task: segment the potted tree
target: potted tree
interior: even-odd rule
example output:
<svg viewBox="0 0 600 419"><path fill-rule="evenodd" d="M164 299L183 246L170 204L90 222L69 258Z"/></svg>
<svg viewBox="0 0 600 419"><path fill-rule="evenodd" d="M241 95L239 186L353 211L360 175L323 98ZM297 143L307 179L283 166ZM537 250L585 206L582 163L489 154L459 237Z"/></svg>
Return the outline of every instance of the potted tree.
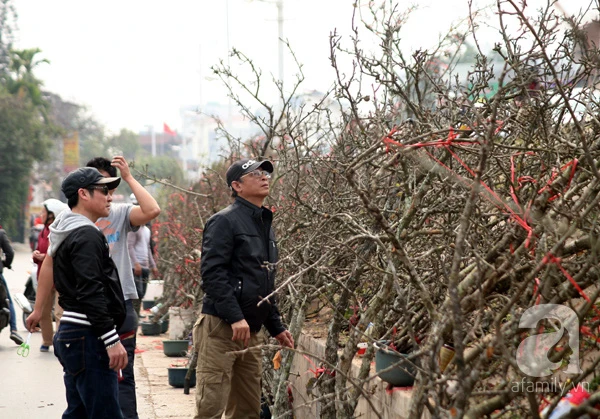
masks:
<svg viewBox="0 0 600 419"><path fill-rule="evenodd" d="M170 385L176 388L183 388L185 383L185 379L188 372L188 361L170 364L172 365L168 369L168 381ZM196 377L195 370L191 370L190 386L195 386L196 382Z"/></svg>
<svg viewBox="0 0 600 419"><path fill-rule="evenodd" d="M182 357L187 355L189 342L188 340L163 340L163 350L165 355L169 357Z"/></svg>
<svg viewBox="0 0 600 419"><path fill-rule="evenodd" d="M376 372L381 379L393 386L406 387L413 385L416 374L416 369L415 364L407 359L410 349L406 347L398 347L392 341L382 340L374 342L375 352L375 368Z"/></svg>

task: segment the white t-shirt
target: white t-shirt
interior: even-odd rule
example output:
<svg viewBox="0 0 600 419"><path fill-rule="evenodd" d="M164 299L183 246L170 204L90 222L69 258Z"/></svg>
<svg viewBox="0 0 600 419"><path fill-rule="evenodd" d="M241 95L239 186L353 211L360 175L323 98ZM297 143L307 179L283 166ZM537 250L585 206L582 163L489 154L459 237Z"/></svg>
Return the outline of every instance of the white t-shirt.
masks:
<svg viewBox="0 0 600 419"><path fill-rule="evenodd" d="M105 236L109 245L110 254L117 268L121 283L125 300L138 299L127 243L127 236L130 231L137 231L140 226L132 226L130 220L130 214L133 204L119 204L112 203L109 216L105 218L99 218L95 224Z"/></svg>

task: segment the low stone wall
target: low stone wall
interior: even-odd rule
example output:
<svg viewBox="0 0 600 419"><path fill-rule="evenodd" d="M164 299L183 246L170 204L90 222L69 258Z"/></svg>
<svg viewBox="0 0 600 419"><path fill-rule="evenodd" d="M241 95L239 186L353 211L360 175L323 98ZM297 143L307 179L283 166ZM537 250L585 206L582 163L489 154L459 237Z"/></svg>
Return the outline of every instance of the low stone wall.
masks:
<svg viewBox="0 0 600 419"><path fill-rule="evenodd" d="M370 404L364 398L360 399L355 412L355 417L363 419L370 419L380 417L374 412L377 411L385 419L407 419L409 410L412 388L395 388L391 391L387 391L387 384L377 377L375 377L365 384L365 393L371 394ZM290 377L294 399L294 415L296 419L312 419L320 417L321 403L307 393L307 386L308 380L315 375L310 370L315 370L315 365L319 365L318 359L307 356L313 363L297 352L292 366ZM315 339L303 334L298 341L298 350L315 355L319 358L324 358L325 350L324 341ZM358 374L362 359L355 357L353 364L352 371L354 375ZM374 375L374 364L370 372ZM422 418L430 418L428 414Z"/></svg>

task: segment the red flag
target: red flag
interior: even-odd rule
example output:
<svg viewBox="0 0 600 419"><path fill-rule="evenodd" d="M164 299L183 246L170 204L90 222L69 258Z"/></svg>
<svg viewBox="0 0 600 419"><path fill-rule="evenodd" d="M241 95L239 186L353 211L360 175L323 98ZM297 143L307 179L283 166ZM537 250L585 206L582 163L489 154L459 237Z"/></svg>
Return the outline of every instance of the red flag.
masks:
<svg viewBox="0 0 600 419"><path fill-rule="evenodd" d="M172 130L166 123L163 123L163 130L165 134L173 136L176 136L176 131Z"/></svg>

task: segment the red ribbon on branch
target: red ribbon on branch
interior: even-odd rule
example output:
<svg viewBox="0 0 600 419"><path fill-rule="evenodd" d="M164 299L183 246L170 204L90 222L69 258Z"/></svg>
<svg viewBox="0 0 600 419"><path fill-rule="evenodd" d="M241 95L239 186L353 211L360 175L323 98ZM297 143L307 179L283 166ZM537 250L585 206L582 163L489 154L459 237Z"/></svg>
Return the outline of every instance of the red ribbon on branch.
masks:
<svg viewBox="0 0 600 419"><path fill-rule="evenodd" d="M565 170L566 168L571 167L571 171L570 173L568 182L563 192L566 192L569 188L577 167L578 161L579 160L575 159L570 162L562 166L560 169L561 172ZM552 174L547 184L543 188L538 191L538 194L542 194L545 190L550 189L551 184L556 178L559 172L554 168ZM558 193L554 191L553 195L549 199L550 202L558 198Z"/></svg>
<svg viewBox="0 0 600 419"><path fill-rule="evenodd" d="M514 188L516 172L513 158L520 154L531 155L536 155L532 152L516 153L511 156L511 179L510 194L513 201L523 216L519 215L484 182L480 180L480 185L490 194L484 196L527 231L527 238L524 247L529 248L533 234L533 230L526 220L531 204L530 202L526 211L521 207ZM390 152L390 145L406 148L445 147L452 156L471 176L476 177L476 173L450 148L453 146L471 144L471 142L454 141L459 137L454 128L450 127L447 139L429 142L406 145L393 139L393 136L399 129L395 125L390 132L382 139L386 146L386 152ZM589 298L577 283L561 264L560 259L549 253L542 259L542 264L555 263L561 271L585 300L591 303ZM575 159L559 168L561 172L571 167L569 178L563 193L569 189L579 161ZM425 151L429 157L457 177L468 188L470 183L443 163L429 152ZM557 176L558 172L555 168L546 185L538 191L538 195L550 188ZM517 178L519 186L525 182L538 183L530 175ZM538 292L539 280L537 277L534 287L534 295ZM548 200L553 201L560 195L557 191ZM596 306L592 305L595 311L600 314L600 310ZM537 295L536 304L539 303L541 295ZM531 252L535 252L532 247Z"/></svg>
<svg viewBox="0 0 600 419"><path fill-rule="evenodd" d="M549 264L551 263L556 265L563 274L569 281L578 292L582 298L583 298L592 305L592 307L596 313L600 314L600 309L597 308L595 304L592 304L591 300L575 280L569 273L561 264L561 259L555 256L550 253L548 253L543 259L541 263L544 264Z"/></svg>

